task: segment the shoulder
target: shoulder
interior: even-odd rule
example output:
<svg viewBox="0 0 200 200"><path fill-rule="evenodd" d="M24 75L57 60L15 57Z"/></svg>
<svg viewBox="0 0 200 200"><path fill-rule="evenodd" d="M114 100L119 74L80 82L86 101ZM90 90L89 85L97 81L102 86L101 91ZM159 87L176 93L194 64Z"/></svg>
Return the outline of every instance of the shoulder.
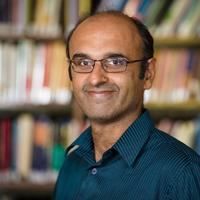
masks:
<svg viewBox="0 0 200 200"><path fill-rule="evenodd" d="M156 161L156 165L159 170L158 175L159 173L160 179L160 187L163 189L162 194L169 196L173 199L184 199L182 200L191 199L200 199L200 156L193 150L189 147L184 144L171 136L155 128L149 139L149 143L147 144L149 151L153 154Z"/></svg>
<svg viewBox="0 0 200 200"><path fill-rule="evenodd" d="M168 168L167 167L172 171L178 176L178 173L181 173L181 171L189 167L196 166L200 173L200 157L196 152L186 145L176 139L168 134L159 130L155 128L152 135L150 136L149 145L150 148L156 148L155 152L156 151L159 156L160 154L160 161L164 163L165 163L165 168Z"/></svg>

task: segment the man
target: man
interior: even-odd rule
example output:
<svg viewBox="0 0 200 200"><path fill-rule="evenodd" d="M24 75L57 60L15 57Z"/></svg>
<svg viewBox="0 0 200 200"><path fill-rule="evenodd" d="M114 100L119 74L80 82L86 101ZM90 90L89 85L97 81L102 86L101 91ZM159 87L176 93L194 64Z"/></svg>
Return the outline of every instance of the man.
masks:
<svg viewBox="0 0 200 200"><path fill-rule="evenodd" d="M195 200L200 199L200 157L191 149L170 136L156 129L147 110L143 109L143 96L144 90L151 88L155 73L155 60L153 57L153 40L146 27L137 20L129 17L119 12L111 11L107 11L89 17L78 24L69 36L67 47L67 51L69 62L69 72L72 83L73 91L76 100L84 112L90 120L91 126L71 145L67 149L64 163L60 171L55 190L55 200L67 199L80 200L139 200L176 199L183 200L190 199Z"/></svg>

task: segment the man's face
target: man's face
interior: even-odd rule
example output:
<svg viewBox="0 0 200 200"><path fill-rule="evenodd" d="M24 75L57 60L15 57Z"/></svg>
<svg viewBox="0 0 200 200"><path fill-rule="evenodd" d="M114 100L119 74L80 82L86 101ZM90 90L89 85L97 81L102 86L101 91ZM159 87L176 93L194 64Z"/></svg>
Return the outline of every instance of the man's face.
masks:
<svg viewBox="0 0 200 200"><path fill-rule="evenodd" d="M89 118L90 120L100 122L107 122L119 120L123 117L127 117L136 114L141 108L144 89L146 89L145 80L140 80L139 75L141 62L137 63L128 64L126 71L118 73L108 73L104 71L99 61L97 61L92 72L83 74L72 71L72 83L74 95L78 103L84 112ZM142 41L136 29L124 20L119 18L109 16L105 18L92 19L87 20L80 25L73 34L69 45L70 57L72 59L78 56L94 59L102 59L107 58L116 54L119 54L131 60L139 59L143 59L142 48Z"/></svg>

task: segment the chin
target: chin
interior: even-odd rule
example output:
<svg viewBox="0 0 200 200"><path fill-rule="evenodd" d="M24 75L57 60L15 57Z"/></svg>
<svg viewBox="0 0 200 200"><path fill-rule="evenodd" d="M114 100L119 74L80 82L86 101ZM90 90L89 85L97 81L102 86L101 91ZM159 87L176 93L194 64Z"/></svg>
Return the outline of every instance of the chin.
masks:
<svg viewBox="0 0 200 200"><path fill-rule="evenodd" d="M90 121L93 122L104 124L107 123L111 123L119 120L120 119L120 115L116 113L111 113L113 114L109 113L111 114L108 113L104 114L106 113L102 114L96 114L92 113L94 114L88 114L88 115L86 114Z"/></svg>

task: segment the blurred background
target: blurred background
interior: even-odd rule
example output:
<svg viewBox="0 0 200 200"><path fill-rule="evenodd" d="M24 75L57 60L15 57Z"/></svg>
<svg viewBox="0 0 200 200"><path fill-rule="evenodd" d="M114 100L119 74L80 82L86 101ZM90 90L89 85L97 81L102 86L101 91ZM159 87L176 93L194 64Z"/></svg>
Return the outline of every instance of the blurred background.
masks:
<svg viewBox="0 0 200 200"><path fill-rule="evenodd" d="M0 200L30 200L39 199L48 200L52 199L54 185L60 168L63 161L66 147L90 124L73 100L70 82L68 78L67 64L65 52L66 38L79 19L89 14L105 10L120 10L132 17L136 17L146 24L155 39L155 56L157 60L157 72L155 81L152 89L145 92L145 106L149 108L158 128L168 132L172 135L192 148L200 155L200 48L200 0L194 0L100 0L0 0Z"/></svg>

